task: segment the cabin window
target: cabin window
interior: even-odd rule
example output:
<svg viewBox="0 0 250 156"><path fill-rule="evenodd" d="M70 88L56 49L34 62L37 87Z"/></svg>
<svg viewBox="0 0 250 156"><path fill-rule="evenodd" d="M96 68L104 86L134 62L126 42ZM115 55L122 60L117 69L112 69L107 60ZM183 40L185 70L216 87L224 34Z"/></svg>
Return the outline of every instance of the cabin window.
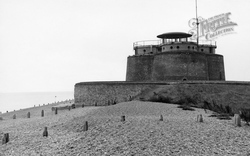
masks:
<svg viewBox="0 0 250 156"><path fill-rule="evenodd" d="M186 42L186 38L182 38L180 39L182 42Z"/></svg>

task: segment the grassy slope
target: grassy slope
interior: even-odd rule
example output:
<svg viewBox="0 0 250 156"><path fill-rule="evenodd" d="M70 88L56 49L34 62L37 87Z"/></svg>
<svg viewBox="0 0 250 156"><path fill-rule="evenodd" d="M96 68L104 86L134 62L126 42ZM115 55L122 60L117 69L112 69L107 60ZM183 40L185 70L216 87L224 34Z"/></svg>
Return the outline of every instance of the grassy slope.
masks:
<svg viewBox="0 0 250 156"><path fill-rule="evenodd" d="M151 90L148 90L144 92L139 96L138 95L137 99L141 98L147 100L151 99L155 94L153 93L157 93L157 95L164 97L169 97L171 98L173 103L181 99L184 99L188 97L196 101L199 106L202 106L204 101L206 101L210 103L216 102L216 104L228 105L236 109L244 107L246 108L250 108L250 102L249 104L250 98L250 89L242 87L240 88L235 88L231 86L227 86L219 85L218 86L212 85L191 85L186 84L182 85L160 85Z"/></svg>

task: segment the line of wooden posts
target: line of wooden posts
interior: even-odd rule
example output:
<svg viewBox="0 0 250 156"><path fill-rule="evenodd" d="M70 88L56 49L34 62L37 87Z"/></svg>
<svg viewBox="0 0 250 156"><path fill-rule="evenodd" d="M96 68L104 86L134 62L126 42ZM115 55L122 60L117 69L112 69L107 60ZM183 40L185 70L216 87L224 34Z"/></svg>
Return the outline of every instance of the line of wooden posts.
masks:
<svg viewBox="0 0 250 156"><path fill-rule="evenodd" d="M2 140L2 144L5 144L9 142L9 133L5 133ZM45 127L43 133L43 137L48 137L48 129L49 128ZM83 127L83 131L87 131L88 129L88 122L86 121ZM31 113L29 111L27 114L27 118L30 118L31 117ZM41 113L41 117L44 117L44 110L42 110ZM58 113L58 108L56 108L55 111L55 115L59 114ZM13 117L13 119L16 119L16 114L14 114ZM72 107L72 109L76 108L74 104ZM71 107L68 107L69 112L71 109ZM84 107L83 103L82 105L82 109Z"/></svg>
<svg viewBox="0 0 250 156"><path fill-rule="evenodd" d="M69 112L71 109L75 109L76 107L74 104L73 105L68 107ZM27 118L30 118L31 117L31 113L29 111L27 114ZM59 114L58 113L58 108L55 108L55 115ZM41 117L44 117L44 110L42 110L41 113ZM15 113L13 116L13 119L16 119L17 117ZM83 109L84 105L84 104L81 105ZM96 103L95 106L97 106Z"/></svg>
<svg viewBox="0 0 250 156"><path fill-rule="evenodd" d="M29 111L27 114L27 118L30 118L31 117L31 113ZM59 114L58 113L58 108L55 108L55 115ZM42 110L41 113L41 117L44 117L44 110ZM16 114L14 114L13 117L13 119L16 119ZM68 108L69 112L71 109L70 105ZM74 107L76 106L72 106L72 109L76 108ZM81 106L84 107L84 105Z"/></svg>
<svg viewBox="0 0 250 156"><path fill-rule="evenodd" d="M241 125L241 119L239 115L240 114L235 114L233 118L233 124L238 127L242 126ZM2 144L5 144L9 142L9 133L5 133L2 140ZM203 114L199 114L198 116L197 114L197 118L196 121L199 122L204 122L202 115ZM42 132L43 137L48 137L48 129L49 128L45 127L43 133ZM83 131L88 131L88 121L85 121L83 128ZM125 122L125 115L124 115L122 116L121 117L121 122ZM163 121L163 117L161 114L160 117L159 121ZM41 116L43 117L44 115L44 111L42 110ZM28 112L27 117L30 118L30 112ZM55 109L55 114L57 114L57 109Z"/></svg>

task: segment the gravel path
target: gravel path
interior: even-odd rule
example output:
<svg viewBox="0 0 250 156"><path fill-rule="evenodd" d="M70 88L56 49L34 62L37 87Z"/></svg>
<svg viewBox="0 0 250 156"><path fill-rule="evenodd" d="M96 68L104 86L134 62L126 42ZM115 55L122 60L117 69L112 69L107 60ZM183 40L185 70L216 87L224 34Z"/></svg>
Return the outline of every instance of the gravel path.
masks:
<svg viewBox="0 0 250 156"><path fill-rule="evenodd" d="M196 109L196 111L184 111L175 105L158 103L131 101L133 102L121 103L113 106L101 107L89 107L60 111L58 115L51 114L46 117L36 117L29 119L12 119L0 121L0 137L4 131L10 133L10 142L4 145L0 145L0 155L12 156L19 155L83 155L146 155L188 155L192 156L199 155L219 155L223 156L228 155L250 155L250 127L246 126L240 127L233 126L232 121L220 120L214 118L208 117L211 114L205 114L203 109ZM48 126L49 138L42 137L42 133L45 126ZM196 122L196 116L202 114L205 122L201 123ZM83 132L83 126L86 120L89 124L89 131ZM122 115L126 116L126 122L120 121ZM162 113L164 120L158 121Z"/></svg>

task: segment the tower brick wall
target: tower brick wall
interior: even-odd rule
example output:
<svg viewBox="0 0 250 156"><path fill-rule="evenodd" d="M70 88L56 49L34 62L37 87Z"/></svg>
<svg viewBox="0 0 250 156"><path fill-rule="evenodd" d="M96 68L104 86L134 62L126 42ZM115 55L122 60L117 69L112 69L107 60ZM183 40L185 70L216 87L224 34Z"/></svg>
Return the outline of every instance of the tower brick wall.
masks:
<svg viewBox="0 0 250 156"><path fill-rule="evenodd" d="M225 76L223 56L221 55L190 51L175 51L173 52L165 52L159 53L152 55L132 56L128 57L127 66L126 81L147 82L152 81L156 82L157 81L166 81L197 80L225 80Z"/></svg>
<svg viewBox="0 0 250 156"><path fill-rule="evenodd" d="M224 61L223 57L222 55L214 54L207 54L208 70L209 80L225 80Z"/></svg>
<svg viewBox="0 0 250 156"><path fill-rule="evenodd" d="M156 54L154 58L153 70L152 77L151 76L152 81L157 81L178 80L207 80L207 64L206 55L203 53L192 52L184 51L178 52L168 52Z"/></svg>
<svg viewBox="0 0 250 156"><path fill-rule="evenodd" d="M144 55L140 56L129 56L127 59L127 68L126 81L140 81L144 82L147 81L151 81L151 77L152 69L153 65L154 57L153 55Z"/></svg>

